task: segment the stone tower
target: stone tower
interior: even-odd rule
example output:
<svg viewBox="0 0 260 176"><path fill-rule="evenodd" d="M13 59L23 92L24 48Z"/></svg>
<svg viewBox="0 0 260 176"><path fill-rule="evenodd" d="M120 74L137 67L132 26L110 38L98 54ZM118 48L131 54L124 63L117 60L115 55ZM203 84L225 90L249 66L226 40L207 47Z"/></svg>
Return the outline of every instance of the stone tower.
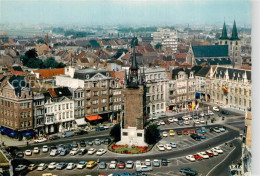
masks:
<svg viewBox="0 0 260 176"><path fill-rule="evenodd" d="M233 67L237 66L241 66L242 65L241 48L241 42L238 36L238 34L236 26L236 22L234 21L231 37L229 38L228 39L227 32L225 21L224 23L221 36L219 39L219 44L222 45L228 45L229 47L229 55L231 59Z"/></svg>
<svg viewBox="0 0 260 176"><path fill-rule="evenodd" d="M124 112L123 119L121 125L121 140L116 144L121 145L129 144L129 146L133 145L140 146L148 146L145 142L145 131L144 129L146 121L145 101L146 99L146 86L144 77L144 73L138 73L138 66L135 53L135 47L133 44L132 51L131 62L131 66L129 69L129 74L125 78L125 83L123 91L124 99Z"/></svg>

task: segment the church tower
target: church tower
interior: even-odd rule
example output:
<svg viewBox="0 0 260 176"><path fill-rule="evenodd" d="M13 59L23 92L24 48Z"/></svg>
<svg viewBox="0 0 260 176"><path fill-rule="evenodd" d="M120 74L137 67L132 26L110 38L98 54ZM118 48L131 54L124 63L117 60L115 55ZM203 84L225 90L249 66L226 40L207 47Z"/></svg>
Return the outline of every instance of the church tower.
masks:
<svg viewBox="0 0 260 176"><path fill-rule="evenodd" d="M232 62L233 67L237 66L241 66L242 65L241 50L241 42L238 36L238 34L236 26L236 22L234 20L232 32L230 39L227 35L227 31L225 21L224 23L221 36L219 39L219 45L228 45L229 55Z"/></svg>
<svg viewBox="0 0 260 176"><path fill-rule="evenodd" d="M135 45L133 45L132 50L131 62L131 66L129 69L129 73L125 80L126 81L123 89L124 101L124 108L123 119L121 125L121 140L116 144L123 145L127 144L129 146L135 145L136 146L148 146L145 142L145 132L144 128L146 123L146 113L145 109L146 104L145 99L146 101L146 86L144 77L144 73L138 72L139 69L135 53Z"/></svg>

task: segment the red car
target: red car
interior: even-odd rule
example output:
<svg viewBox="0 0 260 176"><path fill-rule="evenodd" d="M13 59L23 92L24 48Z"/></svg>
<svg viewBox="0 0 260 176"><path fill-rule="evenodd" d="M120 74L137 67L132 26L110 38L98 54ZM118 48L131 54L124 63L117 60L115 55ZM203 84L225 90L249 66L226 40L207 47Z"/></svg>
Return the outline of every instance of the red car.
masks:
<svg viewBox="0 0 260 176"><path fill-rule="evenodd" d="M204 159L200 156L196 154L192 156L197 160L201 160Z"/></svg>
<svg viewBox="0 0 260 176"><path fill-rule="evenodd" d="M188 135L188 129L184 129L183 133L184 135Z"/></svg>
<svg viewBox="0 0 260 176"><path fill-rule="evenodd" d="M194 134L195 133L194 129L190 129L190 134Z"/></svg>
<svg viewBox="0 0 260 176"><path fill-rule="evenodd" d="M125 163L122 161L121 160L118 164L118 168L120 169L124 169L125 167Z"/></svg>
<svg viewBox="0 0 260 176"><path fill-rule="evenodd" d="M213 157L214 156L212 152L210 151L206 151L206 153L209 157Z"/></svg>

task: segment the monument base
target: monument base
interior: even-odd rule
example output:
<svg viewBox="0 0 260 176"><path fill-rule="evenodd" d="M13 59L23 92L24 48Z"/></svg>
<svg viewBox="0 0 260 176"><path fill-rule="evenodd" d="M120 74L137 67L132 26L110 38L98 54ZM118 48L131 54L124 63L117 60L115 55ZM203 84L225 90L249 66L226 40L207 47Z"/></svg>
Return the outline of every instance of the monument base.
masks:
<svg viewBox="0 0 260 176"><path fill-rule="evenodd" d="M129 127L126 129L121 129L121 140L115 144L120 145L125 145L127 144L130 148L132 145L146 147L149 145L145 142L145 130L137 130L136 127Z"/></svg>

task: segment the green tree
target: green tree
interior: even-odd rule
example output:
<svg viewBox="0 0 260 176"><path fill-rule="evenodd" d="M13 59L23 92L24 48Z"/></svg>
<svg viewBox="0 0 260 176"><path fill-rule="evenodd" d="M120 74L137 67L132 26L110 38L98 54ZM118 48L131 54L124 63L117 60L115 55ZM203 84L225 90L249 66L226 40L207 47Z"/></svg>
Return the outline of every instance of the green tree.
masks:
<svg viewBox="0 0 260 176"><path fill-rule="evenodd" d="M146 132L145 139L148 144L155 144L160 138L160 132L158 128L157 124L153 123L150 123L146 128Z"/></svg>
<svg viewBox="0 0 260 176"><path fill-rule="evenodd" d="M30 58L28 59L33 58L37 58L38 56L37 52L35 48L34 48L32 49L31 49L25 52L25 56L27 56L27 58Z"/></svg>
<svg viewBox="0 0 260 176"><path fill-rule="evenodd" d="M57 68L58 64L53 57L51 57L47 59L43 62L43 66L46 68Z"/></svg>
<svg viewBox="0 0 260 176"><path fill-rule="evenodd" d="M157 43L155 46L155 49L161 49L162 48L162 44L161 43Z"/></svg>
<svg viewBox="0 0 260 176"><path fill-rule="evenodd" d="M112 127L110 132L110 136L113 137L115 142L122 140L121 139L121 127L119 123L117 124L116 124Z"/></svg>

